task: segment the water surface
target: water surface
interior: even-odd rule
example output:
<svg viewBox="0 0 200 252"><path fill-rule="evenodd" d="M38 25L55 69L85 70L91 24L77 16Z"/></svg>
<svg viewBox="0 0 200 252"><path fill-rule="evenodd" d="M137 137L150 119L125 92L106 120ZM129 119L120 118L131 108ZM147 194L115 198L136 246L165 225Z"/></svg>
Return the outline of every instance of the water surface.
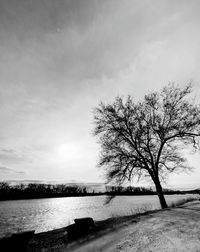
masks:
<svg viewBox="0 0 200 252"><path fill-rule="evenodd" d="M112 200L109 204L105 204L106 196L73 197L40 199L20 200L0 201L0 238L10 233L28 230L34 230L37 232L41 232L58 228L63 227L72 223L75 218L91 216L96 220L100 220L115 216L129 215L146 210L160 208L158 198L156 195L147 196L118 196ZM187 195L170 195L166 197L168 204L181 198L192 197Z"/></svg>

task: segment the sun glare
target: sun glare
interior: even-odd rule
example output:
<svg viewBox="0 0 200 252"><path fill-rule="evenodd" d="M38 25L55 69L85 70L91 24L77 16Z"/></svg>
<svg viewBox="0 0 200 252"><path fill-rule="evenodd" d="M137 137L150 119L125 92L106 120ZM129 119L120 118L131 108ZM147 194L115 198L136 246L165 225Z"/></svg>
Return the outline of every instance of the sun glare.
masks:
<svg viewBox="0 0 200 252"><path fill-rule="evenodd" d="M78 157L79 155L80 157L80 152L78 151L78 147L77 147L73 144L69 143L71 144L63 144L58 147L57 152L58 155L61 160L65 161L72 160Z"/></svg>

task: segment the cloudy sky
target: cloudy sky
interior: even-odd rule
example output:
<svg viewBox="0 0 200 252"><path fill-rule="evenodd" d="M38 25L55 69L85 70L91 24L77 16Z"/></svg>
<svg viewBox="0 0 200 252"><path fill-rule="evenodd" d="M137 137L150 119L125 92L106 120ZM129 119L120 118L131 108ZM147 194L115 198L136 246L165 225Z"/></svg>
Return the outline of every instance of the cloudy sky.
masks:
<svg viewBox="0 0 200 252"><path fill-rule="evenodd" d="M96 143L96 139L92 136L93 120L92 110L101 101L112 101L116 95L125 95L130 94L138 99L151 90L159 90L171 80L183 85L192 80L194 85L194 91L197 96L200 91L200 1L178 0L174 1L156 0L51 0L0 0L0 153L0 176L1 180L10 179L27 179L62 180L92 182L104 182L103 174L96 166L99 147ZM168 185L177 186L199 185L200 177L200 170L198 166L200 160L200 156L189 157L189 162L196 168L193 174L187 175L176 175L169 178Z"/></svg>

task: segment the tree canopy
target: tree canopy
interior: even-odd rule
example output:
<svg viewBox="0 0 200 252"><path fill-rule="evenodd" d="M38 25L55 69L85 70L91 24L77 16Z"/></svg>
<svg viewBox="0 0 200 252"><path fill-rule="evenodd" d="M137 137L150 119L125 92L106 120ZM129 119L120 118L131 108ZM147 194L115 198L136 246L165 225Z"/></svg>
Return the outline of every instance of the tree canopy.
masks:
<svg viewBox="0 0 200 252"><path fill-rule="evenodd" d="M105 168L108 181L113 180L118 183L122 183L126 180L130 180L134 177L140 178L148 176L153 180L162 208L167 207L160 182L161 179L166 177L168 173L173 172L177 170L189 168L187 161L183 154L182 150L191 146L198 149L198 139L200 135L200 106L193 101L190 97L193 87L189 84L182 88L170 83L159 92L153 92L145 96L142 101L137 102L130 96L125 98L121 97L117 97L112 104L106 104L102 102L94 109L94 118L95 126L94 135L98 137L99 142L101 146L99 165Z"/></svg>

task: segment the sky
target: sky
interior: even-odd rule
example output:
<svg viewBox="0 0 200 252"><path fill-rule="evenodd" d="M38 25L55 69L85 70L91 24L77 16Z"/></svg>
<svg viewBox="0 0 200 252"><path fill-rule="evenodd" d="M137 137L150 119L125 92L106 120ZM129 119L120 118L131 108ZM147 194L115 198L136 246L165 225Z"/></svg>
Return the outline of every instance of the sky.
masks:
<svg viewBox="0 0 200 252"><path fill-rule="evenodd" d="M0 153L0 180L7 180L13 179L22 180L47 180L93 182L104 182L104 172L96 166L100 147L92 133L94 127L92 110L102 101L111 103L117 95L124 95L131 94L136 100L141 98L148 92L160 89L170 82L175 82L181 86L192 81L194 88L194 95L199 96L200 92L200 0L176 0L172 1L158 0L31 0L0 0ZM189 163L195 168L193 173L171 175L168 180L166 186L177 187L200 186L200 171L199 167L200 155L189 156Z"/></svg>

